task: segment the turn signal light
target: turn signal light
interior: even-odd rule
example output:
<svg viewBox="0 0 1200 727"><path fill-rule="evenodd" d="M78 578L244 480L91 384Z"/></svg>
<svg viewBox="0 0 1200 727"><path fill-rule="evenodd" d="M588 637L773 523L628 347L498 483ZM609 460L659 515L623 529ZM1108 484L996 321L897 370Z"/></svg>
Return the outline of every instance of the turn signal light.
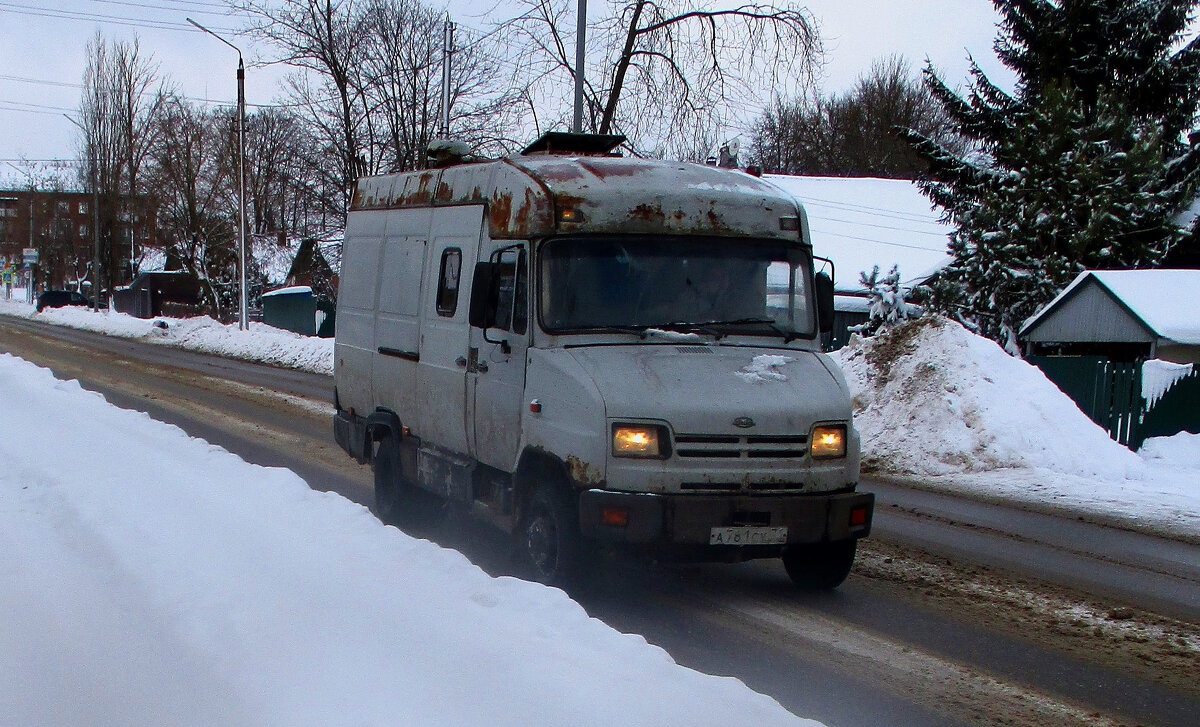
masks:
<svg viewBox="0 0 1200 727"><path fill-rule="evenodd" d="M867 517L868 511L865 506L859 506L851 509L850 514L850 528L864 527L867 523Z"/></svg>
<svg viewBox="0 0 1200 727"><path fill-rule="evenodd" d="M621 508L603 508L602 513L602 521L604 525L615 527L625 527L628 525L629 515L628 510Z"/></svg>

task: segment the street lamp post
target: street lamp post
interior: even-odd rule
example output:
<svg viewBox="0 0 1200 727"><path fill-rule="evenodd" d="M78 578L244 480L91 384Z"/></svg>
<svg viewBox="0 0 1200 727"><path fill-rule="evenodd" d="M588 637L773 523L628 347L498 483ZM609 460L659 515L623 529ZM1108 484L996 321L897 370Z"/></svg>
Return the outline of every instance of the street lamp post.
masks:
<svg viewBox="0 0 1200 727"><path fill-rule="evenodd" d="M244 168L245 156L245 140L244 136L245 114L244 69L242 54L239 48L224 38L190 18L186 18L189 23L200 30L212 36L233 49L238 53L239 62L237 70L237 125L239 156L238 160L239 228L239 276L240 280L239 309L239 330L248 330L247 311L246 225L245 174Z"/></svg>
<svg viewBox="0 0 1200 727"><path fill-rule="evenodd" d="M93 312L99 312L99 299L100 281L99 270L100 266L98 210L98 202L99 196L97 178L98 173L96 157L98 152L91 143L91 134L80 122L66 114L62 115L84 132L86 140L91 151L89 155L89 174L93 195L93 291Z"/></svg>

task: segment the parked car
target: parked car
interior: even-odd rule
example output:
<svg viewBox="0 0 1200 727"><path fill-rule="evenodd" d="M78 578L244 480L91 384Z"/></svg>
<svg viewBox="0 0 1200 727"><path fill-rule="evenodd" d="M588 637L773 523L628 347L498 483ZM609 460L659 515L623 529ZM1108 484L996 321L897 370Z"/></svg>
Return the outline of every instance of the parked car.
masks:
<svg viewBox="0 0 1200 727"><path fill-rule="evenodd" d="M71 306L87 306L89 301L80 293L75 291L57 290L46 290L38 298L36 306L37 311L41 312L46 308L53 308Z"/></svg>

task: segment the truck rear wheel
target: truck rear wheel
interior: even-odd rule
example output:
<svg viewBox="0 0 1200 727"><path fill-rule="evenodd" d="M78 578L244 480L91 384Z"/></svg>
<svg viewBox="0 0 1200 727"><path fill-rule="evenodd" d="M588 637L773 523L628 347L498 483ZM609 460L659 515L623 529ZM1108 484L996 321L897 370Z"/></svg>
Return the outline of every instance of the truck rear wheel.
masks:
<svg viewBox="0 0 1200 727"><path fill-rule="evenodd" d="M437 497L420 489L403 477L400 462L399 444L391 437L384 437L373 459L374 467L374 489L375 501L372 510L379 519L386 524L394 525L403 529L427 527L437 524L446 509Z"/></svg>
<svg viewBox="0 0 1200 727"><path fill-rule="evenodd" d="M564 489L540 484L531 496L518 531L518 549L524 568L533 580L550 586L563 587L577 583L586 568L585 548L579 530L578 515Z"/></svg>
<svg viewBox="0 0 1200 727"><path fill-rule="evenodd" d="M806 590L832 590L844 582L852 567L856 553L857 539L837 542L792 546L787 549L782 557L786 572L797 587Z"/></svg>

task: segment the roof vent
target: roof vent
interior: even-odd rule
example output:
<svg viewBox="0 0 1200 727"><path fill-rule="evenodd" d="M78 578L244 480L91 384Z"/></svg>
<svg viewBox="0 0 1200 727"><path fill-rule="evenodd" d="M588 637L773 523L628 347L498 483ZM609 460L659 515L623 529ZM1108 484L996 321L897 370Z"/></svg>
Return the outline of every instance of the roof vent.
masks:
<svg viewBox="0 0 1200 727"><path fill-rule="evenodd" d="M426 152L431 167L443 167L461 163L471 155L471 148L469 144L460 140L440 139L434 139L427 147Z"/></svg>
<svg viewBox="0 0 1200 727"><path fill-rule="evenodd" d="M546 132L522 151L522 155L614 155L614 151L626 141L626 136L620 135L580 134L561 132Z"/></svg>

